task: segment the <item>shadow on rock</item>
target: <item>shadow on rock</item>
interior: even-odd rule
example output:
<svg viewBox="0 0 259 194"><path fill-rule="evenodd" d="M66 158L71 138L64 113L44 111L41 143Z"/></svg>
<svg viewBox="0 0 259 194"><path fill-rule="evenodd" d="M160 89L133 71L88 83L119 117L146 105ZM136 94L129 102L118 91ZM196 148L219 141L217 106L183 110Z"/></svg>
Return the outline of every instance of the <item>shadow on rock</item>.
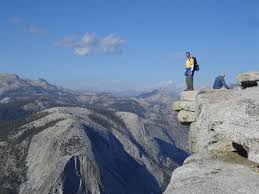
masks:
<svg viewBox="0 0 259 194"><path fill-rule="evenodd" d="M170 158L177 163L177 164L182 165L184 161L190 154L187 152L175 146L160 139L156 138L155 139L159 146L161 151L161 155L162 155L166 156Z"/></svg>
<svg viewBox="0 0 259 194"><path fill-rule="evenodd" d="M94 129L86 126L85 131L91 142L92 148L95 158L95 159L100 171L103 188L103 192L106 194L133 194L157 194L162 192L160 188L158 183L153 176L147 169L144 164L140 164L125 151L122 144L120 142L113 134L109 132L97 131Z"/></svg>

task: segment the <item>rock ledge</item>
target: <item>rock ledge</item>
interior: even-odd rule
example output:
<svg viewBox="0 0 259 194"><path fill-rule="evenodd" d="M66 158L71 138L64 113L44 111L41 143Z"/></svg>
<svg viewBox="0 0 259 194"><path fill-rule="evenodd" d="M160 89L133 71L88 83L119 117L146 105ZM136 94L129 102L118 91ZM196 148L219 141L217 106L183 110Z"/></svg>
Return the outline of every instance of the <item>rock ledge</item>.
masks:
<svg viewBox="0 0 259 194"><path fill-rule="evenodd" d="M211 90L195 92L182 92L180 100L173 104L173 110L178 111L178 116L179 122L190 125L189 134L189 149L193 154L185 160L184 164L173 172L170 182L164 194L180 194L191 193L195 194L206 193L258 193L259 187L259 86L252 87L247 85L246 90ZM256 79L256 71L253 78L251 73L249 77L239 76L239 82L247 84L249 80L254 82Z"/></svg>

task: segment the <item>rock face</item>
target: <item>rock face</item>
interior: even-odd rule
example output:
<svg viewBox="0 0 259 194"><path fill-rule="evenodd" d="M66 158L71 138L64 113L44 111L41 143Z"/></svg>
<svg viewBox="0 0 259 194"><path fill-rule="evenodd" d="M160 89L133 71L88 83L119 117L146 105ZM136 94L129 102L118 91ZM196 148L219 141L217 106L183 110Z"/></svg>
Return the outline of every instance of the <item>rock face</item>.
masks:
<svg viewBox="0 0 259 194"><path fill-rule="evenodd" d="M185 160L184 164L173 172L170 183L164 194L195 193L257 193L259 189L259 121L259 87L252 87L244 90L210 90L198 92L194 102L195 106L195 112L196 117L195 122L189 120L190 125L189 134L189 146L193 154ZM184 106L182 106L177 118L182 122L181 118L179 118L179 114L184 111ZM178 104L175 109L179 112ZM186 95L183 92L182 96Z"/></svg>
<svg viewBox="0 0 259 194"><path fill-rule="evenodd" d="M5 145L3 149L9 149L13 142L19 142L19 146L20 152L24 152L25 160L25 164L28 168L24 172L26 177L20 186L19 193L24 194L53 193L143 193L161 193L162 189L166 187L172 169L179 165L171 159L171 153L162 153L163 147L166 142L153 138L145 128L141 119L135 113L121 112L116 112L113 120L109 119L108 115L101 114L84 108L70 108L56 108L46 109L38 114L44 115L23 126L18 134L11 135L9 142ZM11 166L7 164L1 164L1 171ZM177 148L170 147L174 153L177 154Z"/></svg>
<svg viewBox="0 0 259 194"><path fill-rule="evenodd" d="M190 193L194 194L209 193L217 194L222 193L230 194L235 193L249 193L253 194L258 192L259 184L259 172L257 166L258 164L250 162L236 154L232 153L227 154L219 153L198 153L200 154L195 154L186 159L183 166L178 168L174 171L172 175L171 182L164 193L167 194L183 194Z"/></svg>
<svg viewBox="0 0 259 194"><path fill-rule="evenodd" d="M222 140L227 140L231 143L234 142L239 144L243 146L247 151L248 155L248 159L259 163L259 146L258 142L259 138L259 88L257 87L239 91L223 91L225 90L217 91L205 92L198 95L197 99L197 103L199 108L199 115L198 119L196 123L197 130L197 151L201 150L205 147L207 147L215 142L218 142Z"/></svg>
<svg viewBox="0 0 259 194"><path fill-rule="evenodd" d="M177 119L178 117L178 120L182 123L187 123L194 122L196 120L196 116L195 112L185 111L186 110L181 110L178 114Z"/></svg>
<svg viewBox="0 0 259 194"><path fill-rule="evenodd" d="M198 148L196 147L198 146L197 141L197 131L196 122L192 122L190 125L189 131L188 142L189 147L189 151L194 153L195 151L196 153Z"/></svg>
<svg viewBox="0 0 259 194"><path fill-rule="evenodd" d="M180 96L180 100L183 101L195 101L198 91L185 91L181 93Z"/></svg>
<svg viewBox="0 0 259 194"><path fill-rule="evenodd" d="M82 194L89 193L96 194L100 193L127 194L135 193L144 194L160 193L164 191L170 180L171 172L177 167L181 165L183 161L189 154L185 151L188 131L187 127L178 124L176 114L171 111L173 97L162 91L155 91L144 95L132 97L117 97L107 93L97 93L77 92L63 89L49 84L44 80L33 81L21 79L17 76L8 74L0 74L0 100L4 103L0 103L0 193L40 194L44 193L59 194Z"/></svg>
<svg viewBox="0 0 259 194"><path fill-rule="evenodd" d="M196 114L195 112L196 108L196 104L195 102L198 91L185 91L180 94L180 100L173 103L173 110L175 111L179 111L178 116L178 121L181 123L186 124L196 121Z"/></svg>
<svg viewBox="0 0 259 194"><path fill-rule="evenodd" d="M192 101L175 101L173 104L173 110L175 111L179 111L183 110L193 112L195 111L195 103Z"/></svg>

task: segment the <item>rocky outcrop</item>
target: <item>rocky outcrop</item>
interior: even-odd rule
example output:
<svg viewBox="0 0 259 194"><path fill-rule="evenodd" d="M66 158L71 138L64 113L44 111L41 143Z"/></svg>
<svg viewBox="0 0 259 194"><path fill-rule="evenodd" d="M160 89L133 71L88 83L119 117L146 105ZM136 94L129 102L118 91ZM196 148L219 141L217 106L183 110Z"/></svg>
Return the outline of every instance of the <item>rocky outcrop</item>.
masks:
<svg viewBox="0 0 259 194"><path fill-rule="evenodd" d="M175 111L179 111L183 110L193 112L195 112L195 105L194 101L175 101L173 104L173 110Z"/></svg>
<svg viewBox="0 0 259 194"><path fill-rule="evenodd" d="M204 153L194 154L186 159L183 166L178 168L173 172L170 184L168 186L164 194L185 194L189 193L196 194L205 194L209 193L218 194L222 193L226 194L241 193L254 194L258 192L259 184L259 177L258 164L249 161L234 153L227 153L208 152Z"/></svg>
<svg viewBox="0 0 259 194"><path fill-rule="evenodd" d="M195 112L188 111L182 110L178 113L177 119L178 118L179 121L183 124L194 122L195 122L196 118Z"/></svg>
<svg viewBox="0 0 259 194"><path fill-rule="evenodd" d="M184 91L186 92L182 92L180 95L180 100L183 101L195 101L198 91Z"/></svg>
<svg viewBox="0 0 259 194"><path fill-rule="evenodd" d="M239 82L242 88L252 87L257 86L259 85L259 72L245 72L247 73L242 73L237 76L236 78Z"/></svg>
<svg viewBox="0 0 259 194"><path fill-rule="evenodd" d="M258 86L253 88L249 88L245 90L226 90L202 92L197 96L197 105L199 109L197 113L199 115L196 122L197 134L197 151L199 152L205 148L209 149L222 140L228 141L228 144L237 143L244 147L248 154L248 159L259 163L259 115L259 90Z"/></svg>
<svg viewBox="0 0 259 194"><path fill-rule="evenodd" d="M183 97L177 102L173 104L173 109L179 111L178 118L180 122L184 122L190 125L189 134L189 148L193 154L185 160L183 165L175 170L172 175L170 183L164 194L195 193L256 193L259 189L259 102L259 87L251 87L244 90L213 90L199 91L196 96L188 99L194 108L190 109L190 105L186 107L186 103ZM179 116L184 111L185 115L196 115L195 119L183 119L183 116ZM184 91L180 96L190 96Z"/></svg>
<svg viewBox="0 0 259 194"><path fill-rule="evenodd" d="M173 102L173 110L175 111L179 111L178 116L177 116L180 123L187 124L192 123L190 122L195 122L196 118L195 109L196 111L196 106L195 101L198 91L185 91L180 94L180 100L178 101Z"/></svg>
<svg viewBox="0 0 259 194"><path fill-rule="evenodd" d="M238 75L237 75L236 79L240 82L251 81L259 81L259 72L245 72L247 73L242 73Z"/></svg>

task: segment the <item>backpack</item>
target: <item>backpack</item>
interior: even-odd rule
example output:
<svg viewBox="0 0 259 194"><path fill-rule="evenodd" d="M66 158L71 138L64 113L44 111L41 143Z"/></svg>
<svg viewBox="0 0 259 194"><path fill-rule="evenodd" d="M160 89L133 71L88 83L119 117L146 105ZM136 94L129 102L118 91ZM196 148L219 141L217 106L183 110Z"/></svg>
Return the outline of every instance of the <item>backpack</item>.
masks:
<svg viewBox="0 0 259 194"><path fill-rule="evenodd" d="M191 57L194 61L194 71L199 71L200 68L198 62L197 64L197 60L196 57Z"/></svg>

